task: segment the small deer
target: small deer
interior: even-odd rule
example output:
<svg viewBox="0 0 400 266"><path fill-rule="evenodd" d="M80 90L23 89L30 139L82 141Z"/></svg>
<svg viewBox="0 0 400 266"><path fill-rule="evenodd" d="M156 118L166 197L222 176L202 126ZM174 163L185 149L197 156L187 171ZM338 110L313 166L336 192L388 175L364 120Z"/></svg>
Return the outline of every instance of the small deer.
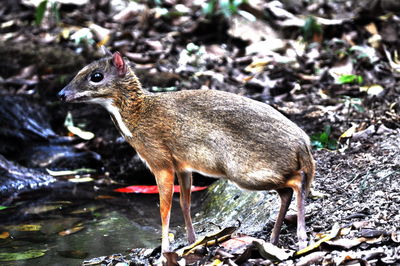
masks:
<svg viewBox="0 0 400 266"><path fill-rule="evenodd" d="M84 67L58 95L63 101L72 103L83 102L100 104L108 110L115 125L126 140L136 151L154 175L159 189L160 209L162 225L162 252L169 251L168 233L174 181L176 175L181 189L180 204L182 209L189 243L193 243L196 238L190 214L192 171L207 176L229 179L240 187L250 190L276 190L281 200L280 209L271 236L271 243L277 244L282 224L294 192L297 200L297 234L300 248L307 246L307 238L305 222L305 199L314 176L315 164L311 153L309 137L298 126L267 104L227 92L212 90L190 90L161 93L151 93L142 89L141 84L126 60L117 51L113 54L108 52L107 56Z"/></svg>

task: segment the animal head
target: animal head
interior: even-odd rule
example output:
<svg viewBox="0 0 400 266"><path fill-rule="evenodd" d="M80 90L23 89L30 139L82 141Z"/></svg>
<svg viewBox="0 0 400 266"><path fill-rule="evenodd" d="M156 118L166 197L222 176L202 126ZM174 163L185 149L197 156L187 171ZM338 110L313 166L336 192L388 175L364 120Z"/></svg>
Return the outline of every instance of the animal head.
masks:
<svg viewBox="0 0 400 266"><path fill-rule="evenodd" d="M120 93L122 89L132 89L136 90L140 89L140 84L135 75L127 63L122 57L118 51L113 54L107 51L106 52L107 56L88 65L81 69L69 84L58 93L60 99L66 102L93 102L98 103L102 101L115 98Z"/></svg>

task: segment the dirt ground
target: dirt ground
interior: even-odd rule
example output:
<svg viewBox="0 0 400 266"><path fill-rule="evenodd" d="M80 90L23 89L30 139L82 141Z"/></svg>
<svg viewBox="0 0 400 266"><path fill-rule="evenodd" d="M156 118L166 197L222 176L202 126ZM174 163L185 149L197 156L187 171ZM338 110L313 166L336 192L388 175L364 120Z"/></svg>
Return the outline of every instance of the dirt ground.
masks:
<svg viewBox="0 0 400 266"><path fill-rule="evenodd" d="M132 62L145 88L154 92L194 89L214 89L228 91L269 103L298 124L311 136L317 167L313 191L307 205L307 227L316 244L310 251L282 260L280 265L308 265L313 263L328 265L375 265L400 263L400 183L400 109L399 6L389 1L372 1L380 8L375 15L368 6L354 8L354 4L345 4L334 1L316 1L312 5L302 1L292 5L287 1L257 1L253 4L242 3L235 8L248 15L216 5L208 14L205 9L211 1L204 1L203 6L188 1L141 1L111 5L109 1L92 1L82 5L59 3L54 10L49 8L37 26L38 7L9 2L1 8L0 63L0 94L29 94L52 112L51 125L60 136L70 134L63 125L66 113L70 111L77 124L85 124L84 128L95 133L97 137L83 145L84 149L92 150L101 154L107 171L121 179L143 169L126 143L121 142L105 112L101 109L59 105L55 95L84 64L100 56L97 46L104 45L114 51L119 51ZM288 226L282 233L280 245L295 250L294 227ZM257 253L249 256L241 265L267 265L272 261ZM220 260L232 266L235 259L220 253L209 257L209 261ZM332 239L324 238L336 224L341 228ZM112 146L126 156L118 159L110 150ZM257 237L267 240L270 234L267 229ZM387 2L393 4L389 14ZM91 121L93 116L99 117L97 121ZM249 13L254 19L246 20Z"/></svg>

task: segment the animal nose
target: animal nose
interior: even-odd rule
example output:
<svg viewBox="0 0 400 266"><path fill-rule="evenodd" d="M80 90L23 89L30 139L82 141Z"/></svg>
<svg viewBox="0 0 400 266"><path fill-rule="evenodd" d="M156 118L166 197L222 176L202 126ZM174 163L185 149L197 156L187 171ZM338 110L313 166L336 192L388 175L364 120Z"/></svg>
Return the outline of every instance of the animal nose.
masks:
<svg viewBox="0 0 400 266"><path fill-rule="evenodd" d="M64 91L65 90L61 90L58 94L58 96L57 94L58 98L62 101L65 101L66 99L66 95Z"/></svg>

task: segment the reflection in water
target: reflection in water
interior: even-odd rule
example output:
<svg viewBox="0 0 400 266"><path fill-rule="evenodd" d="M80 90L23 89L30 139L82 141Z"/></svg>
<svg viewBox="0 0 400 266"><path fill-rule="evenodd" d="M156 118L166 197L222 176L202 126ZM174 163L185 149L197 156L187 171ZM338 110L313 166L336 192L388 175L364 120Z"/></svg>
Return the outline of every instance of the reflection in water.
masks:
<svg viewBox="0 0 400 266"><path fill-rule="evenodd" d="M160 242L160 224L158 210L158 195L122 195L117 193L100 196L102 193L96 193L97 197L93 197L92 193L88 191L85 199L82 187L77 185L75 189L69 190L65 193L50 191L42 192L41 195L36 194L33 198L14 201L10 207L0 210L0 265L81 265L82 259L127 252L133 248L156 248Z"/></svg>

